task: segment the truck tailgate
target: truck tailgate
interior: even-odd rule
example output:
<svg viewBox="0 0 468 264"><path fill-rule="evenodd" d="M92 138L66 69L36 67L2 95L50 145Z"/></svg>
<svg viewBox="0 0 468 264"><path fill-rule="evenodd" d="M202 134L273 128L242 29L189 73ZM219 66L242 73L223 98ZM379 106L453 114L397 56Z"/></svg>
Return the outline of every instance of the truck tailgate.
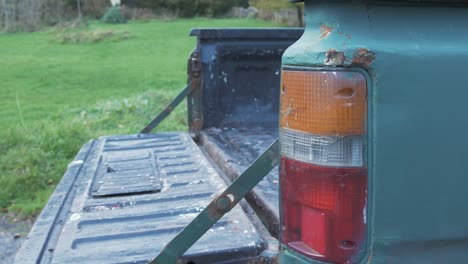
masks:
<svg viewBox="0 0 468 264"><path fill-rule="evenodd" d="M49 202L39 217L16 259L17 263L144 263L150 260L212 200L216 194L221 192L227 187L219 174L187 133L162 133L158 134L102 137L85 145L71 165ZM193 246L185 253L182 263L241 262L263 257L269 249L276 246L276 241L265 232L254 215L247 213L238 206L226 215Z"/></svg>
<svg viewBox="0 0 468 264"><path fill-rule="evenodd" d="M250 128L231 128L219 129L215 128L202 131L201 136L201 141L206 150L209 155L226 175L232 180L234 180L241 175L244 170L273 143L278 136L278 129L272 128L262 128L258 127ZM277 166L246 196L247 201L257 213L268 230L274 237L278 237L280 228L279 225L279 171Z"/></svg>

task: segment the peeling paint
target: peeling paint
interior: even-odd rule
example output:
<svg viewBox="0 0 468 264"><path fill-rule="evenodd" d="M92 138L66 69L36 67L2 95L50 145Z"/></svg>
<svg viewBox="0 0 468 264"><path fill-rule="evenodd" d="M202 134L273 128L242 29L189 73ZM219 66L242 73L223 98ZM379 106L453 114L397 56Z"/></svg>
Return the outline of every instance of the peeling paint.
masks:
<svg viewBox="0 0 468 264"><path fill-rule="evenodd" d="M332 32L333 30L333 28L327 25L323 24L322 24L320 28L321 32L321 34L320 38L323 39L327 38Z"/></svg>
<svg viewBox="0 0 468 264"><path fill-rule="evenodd" d="M288 104L288 108L284 111L280 112L281 118L283 118L284 117L286 122L285 127L289 128L289 119L290 115L294 112L294 107L292 106L294 102L291 98Z"/></svg>
<svg viewBox="0 0 468 264"><path fill-rule="evenodd" d="M375 61L376 57L374 52L372 52L365 48L359 48L354 52L352 61L352 65L359 65L366 66L366 67L370 65Z"/></svg>
<svg viewBox="0 0 468 264"><path fill-rule="evenodd" d="M227 74L227 72L226 74L223 70L221 73L221 76L219 78L223 80L226 85L228 81L227 76L228 78Z"/></svg>
<svg viewBox="0 0 468 264"><path fill-rule="evenodd" d="M70 167L75 165L79 165L83 164L84 161L82 160L76 160L72 162L67 166Z"/></svg>
<svg viewBox="0 0 468 264"><path fill-rule="evenodd" d="M75 213L71 215L70 220L71 221L75 221L80 219L81 218L81 214L79 213Z"/></svg>
<svg viewBox="0 0 468 264"><path fill-rule="evenodd" d="M326 59L325 59L324 63L325 65L334 66L343 66L346 60L346 58L343 51L338 51L335 49L329 49L325 54Z"/></svg>

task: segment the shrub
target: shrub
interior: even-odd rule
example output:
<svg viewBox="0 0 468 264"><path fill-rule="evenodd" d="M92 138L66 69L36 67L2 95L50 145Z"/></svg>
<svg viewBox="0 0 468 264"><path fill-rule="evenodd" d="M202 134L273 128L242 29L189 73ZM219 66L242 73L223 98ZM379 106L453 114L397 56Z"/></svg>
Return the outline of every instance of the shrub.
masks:
<svg viewBox="0 0 468 264"><path fill-rule="evenodd" d="M114 6L110 8L106 12L101 19L102 22L107 23L114 24L125 23L126 21L119 7Z"/></svg>
<svg viewBox="0 0 468 264"><path fill-rule="evenodd" d="M95 19L99 19L102 15L110 6L110 1L108 0L82 0L83 10L83 14L87 17L91 17Z"/></svg>
<svg viewBox="0 0 468 264"><path fill-rule="evenodd" d="M261 10L270 11L275 11L279 10L293 7L293 4L289 3L289 1L283 0L250 0L249 3L250 5L255 7Z"/></svg>
<svg viewBox="0 0 468 264"><path fill-rule="evenodd" d="M151 9L155 11L164 10L168 10L171 12L183 17L206 16L218 16L223 15L230 10L233 6L245 5L246 0L175 0L123 0L121 4L131 7L146 8Z"/></svg>
<svg viewBox="0 0 468 264"><path fill-rule="evenodd" d="M151 20L156 18L156 16L154 12L150 9L146 8L134 8L125 6L121 6L121 10L122 14L126 20L144 20L146 21Z"/></svg>
<svg viewBox="0 0 468 264"><path fill-rule="evenodd" d="M126 40L132 37L131 33L127 31L103 30L98 29L90 31L75 31L57 30L51 41L63 44L72 44L93 43L97 43L107 41L111 41L116 42Z"/></svg>
<svg viewBox="0 0 468 264"><path fill-rule="evenodd" d="M214 17L223 15L227 13L232 7L241 5L241 1L239 0L227 0L223 1L213 0L199 0L198 3L198 10L201 11L200 15L205 15Z"/></svg>

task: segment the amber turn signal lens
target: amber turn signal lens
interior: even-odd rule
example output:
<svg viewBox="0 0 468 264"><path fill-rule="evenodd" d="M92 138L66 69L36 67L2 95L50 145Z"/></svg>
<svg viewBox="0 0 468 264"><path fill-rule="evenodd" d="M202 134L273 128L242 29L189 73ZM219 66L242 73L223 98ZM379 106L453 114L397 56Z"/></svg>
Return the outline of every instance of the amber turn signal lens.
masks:
<svg viewBox="0 0 468 264"><path fill-rule="evenodd" d="M295 71L285 70L282 74L280 122L280 127L321 135L355 135L364 134L366 130L367 102L366 80L360 73L352 72L330 71Z"/></svg>

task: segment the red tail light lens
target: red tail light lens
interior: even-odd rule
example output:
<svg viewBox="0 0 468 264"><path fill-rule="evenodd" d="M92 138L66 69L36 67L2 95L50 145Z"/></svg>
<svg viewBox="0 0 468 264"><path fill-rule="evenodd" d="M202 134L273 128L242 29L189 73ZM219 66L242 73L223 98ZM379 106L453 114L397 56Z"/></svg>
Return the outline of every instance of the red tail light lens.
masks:
<svg viewBox="0 0 468 264"><path fill-rule="evenodd" d="M282 158L281 165L281 188L283 221L282 240L285 244L309 257L336 263L346 263L351 262L353 256L357 255L365 242L366 226L366 219L365 215L366 205L367 174L365 169L357 168L333 168L321 167L296 161L286 158Z"/></svg>
<svg viewBox="0 0 468 264"><path fill-rule="evenodd" d="M281 101L281 126L280 133L281 155L280 185L281 191L282 224L281 241L290 248L310 258L326 262L339 263L353 263L359 261L366 244L367 170L365 164L365 138L367 111L367 90L365 78L360 73L339 72L288 71L283 71Z"/></svg>

